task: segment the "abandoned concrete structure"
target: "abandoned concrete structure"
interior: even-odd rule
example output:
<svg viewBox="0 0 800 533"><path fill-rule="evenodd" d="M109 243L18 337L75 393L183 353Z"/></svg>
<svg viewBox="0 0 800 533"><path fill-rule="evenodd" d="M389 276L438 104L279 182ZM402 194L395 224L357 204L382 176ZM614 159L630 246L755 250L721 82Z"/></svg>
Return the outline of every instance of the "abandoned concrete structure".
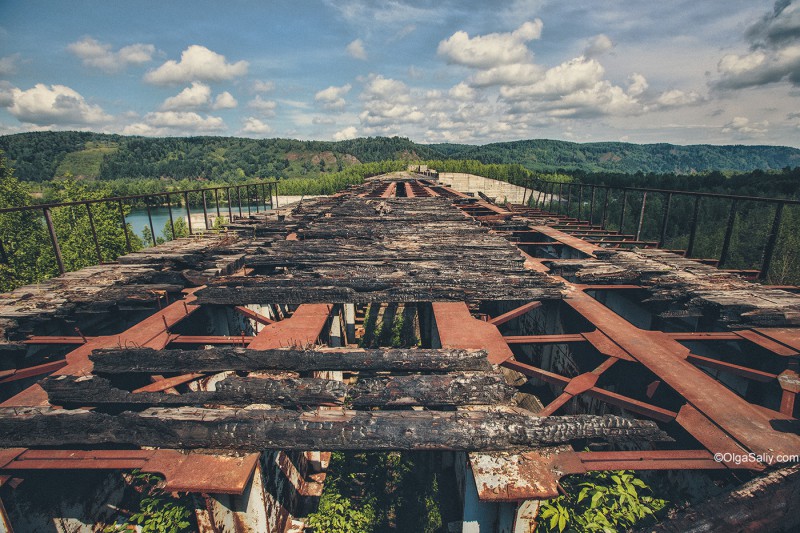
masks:
<svg viewBox="0 0 800 533"><path fill-rule="evenodd" d="M123 473L136 469L164 476L164 490L192 494L196 521L202 531L301 531L324 486L330 450L424 450L454 477L461 513L452 521L466 531L530 531L536 521L536 501L557 496L560 477L595 470L666 470L735 477L730 490L676 514L653 530L680 531L781 530L800 524L800 440L795 397L799 390L800 297L790 289L764 286L598 225L551 212L553 199L540 190L534 207L470 196L419 174L403 173L380 177L338 194L234 219L224 232L176 240L0 296L1 367L0 374L0 528L9 531L89 531L118 512L124 497ZM378 323L408 327L417 343L394 346L366 325Z"/></svg>

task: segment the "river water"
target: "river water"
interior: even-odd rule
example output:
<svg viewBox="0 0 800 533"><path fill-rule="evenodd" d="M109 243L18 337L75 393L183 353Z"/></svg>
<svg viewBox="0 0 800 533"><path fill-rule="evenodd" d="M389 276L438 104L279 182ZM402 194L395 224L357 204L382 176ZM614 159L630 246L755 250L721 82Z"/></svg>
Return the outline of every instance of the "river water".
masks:
<svg viewBox="0 0 800 533"><path fill-rule="evenodd" d="M130 214L126 215L126 220L131 226L136 234L141 237L145 228L150 225L146 208L132 208ZM152 222L157 237L163 236L163 230L169 226L169 208L165 207L152 207L151 212ZM201 207L190 208L192 215L192 227L196 230L200 230L204 229L202 219L203 212ZM172 211L173 221L182 218L186 221L186 211L184 206L173 206ZM213 224L216 214L216 208L208 208L209 223ZM227 221L228 215L227 207L221 207L220 213ZM247 216L247 206L243 204L242 209L244 215ZM255 214L255 204L251 204L251 211ZM238 204L234 210L234 215L238 215ZM259 203L259 210L263 211L265 207Z"/></svg>

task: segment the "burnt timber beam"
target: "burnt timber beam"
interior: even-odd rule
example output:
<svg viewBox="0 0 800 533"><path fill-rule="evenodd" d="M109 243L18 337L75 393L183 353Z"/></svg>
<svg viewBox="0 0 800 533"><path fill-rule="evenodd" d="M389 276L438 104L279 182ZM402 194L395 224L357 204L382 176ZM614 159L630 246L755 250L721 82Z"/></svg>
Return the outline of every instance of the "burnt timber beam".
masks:
<svg viewBox="0 0 800 533"><path fill-rule="evenodd" d="M135 372L150 373L173 373L240 371L399 371L424 372L483 371L492 370L484 351L470 351L454 349L423 349L317 350L276 349L256 350L226 347L201 350L178 350L160 351L144 348L96 350L90 357L94 364L95 372L113 374Z"/></svg>
<svg viewBox="0 0 800 533"><path fill-rule="evenodd" d="M653 423L610 415L600 416L585 415L540 418L515 412L491 411L354 411L324 410L305 412L276 409L249 409L151 408L140 413L124 412L116 416L91 411L41 408L0 408L0 447L13 447L118 444L190 449L209 448L259 451L267 449L298 450L320 449L331 450L513 450L585 439L600 439L612 441L662 441L670 438Z"/></svg>
<svg viewBox="0 0 800 533"><path fill-rule="evenodd" d="M501 374L469 373L452 373L440 375L420 375L362 378L351 387L340 381L317 378L300 378L276 379L268 377L229 377L217 383L214 391L194 391L181 394L169 394L161 392L132 392L114 387L109 380L96 376L83 377L61 376L44 380L40 383L47 393L51 404L70 406L124 406L128 405L174 407L179 406L198 406L212 404L242 406L254 404L267 404L291 407L305 405L341 405L345 403L357 408L374 407L486 405L508 404L515 392L514 388L506 384Z"/></svg>

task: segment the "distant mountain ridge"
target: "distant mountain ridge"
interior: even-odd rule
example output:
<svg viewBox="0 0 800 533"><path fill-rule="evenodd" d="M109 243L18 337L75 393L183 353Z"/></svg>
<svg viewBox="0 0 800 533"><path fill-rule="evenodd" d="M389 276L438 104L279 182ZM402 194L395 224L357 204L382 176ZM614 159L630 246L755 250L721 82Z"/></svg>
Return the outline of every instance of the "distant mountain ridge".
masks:
<svg viewBox="0 0 800 533"><path fill-rule="evenodd" d="M200 176L222 179L235 176L284 177L339 170L354 163L398 159L417 160L472 159L485 163L517 163L533 171L578 170L589 172L683 174L700 173L714 170L743 172L757 169L768 170L800 166L800 149L782 146L636 144L617 142L580 143L542 139L495 143L479 146L460 144L419 144L405 138L369 137L336 142L224 137L195 137L149 138L82 132L33 132L0 136L0 145L19 179L27 181L46 181L66 173L98 179L127 178L191 178Z"/></svg>

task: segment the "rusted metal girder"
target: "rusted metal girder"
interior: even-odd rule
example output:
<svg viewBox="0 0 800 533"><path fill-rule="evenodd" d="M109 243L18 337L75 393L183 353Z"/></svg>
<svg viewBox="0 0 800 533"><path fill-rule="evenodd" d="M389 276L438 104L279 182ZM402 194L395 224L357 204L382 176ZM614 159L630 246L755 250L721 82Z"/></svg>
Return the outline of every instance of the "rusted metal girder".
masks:
<svg viewBox="0 0 800 533"><path fill-rule="evenodd" d="M48 470L132 470L137 469L143 472L163 475L166 479L162 487L166 492L192 492L217 493L241 495L247 486L257 464L260 453L226 455L195 453L183 453L173 450L31 450L22 448L0 450L0 474L24 475L27 471Z"/></svg>
<svg viewBox="0 0 800 533"><path fill-rule="evenodd" d="M705 450L631 451L593 452L575 452L567 445L514 454L502 453L471 453L469 457L479 496L482 501L506 502L533 499L550 499L559 496L558 482L561 477L572 474L581 474L595 470L619 470L623 469L650 470L698 469L709 470L725 469L724 465L714 460L712 454Z"/></svg>

